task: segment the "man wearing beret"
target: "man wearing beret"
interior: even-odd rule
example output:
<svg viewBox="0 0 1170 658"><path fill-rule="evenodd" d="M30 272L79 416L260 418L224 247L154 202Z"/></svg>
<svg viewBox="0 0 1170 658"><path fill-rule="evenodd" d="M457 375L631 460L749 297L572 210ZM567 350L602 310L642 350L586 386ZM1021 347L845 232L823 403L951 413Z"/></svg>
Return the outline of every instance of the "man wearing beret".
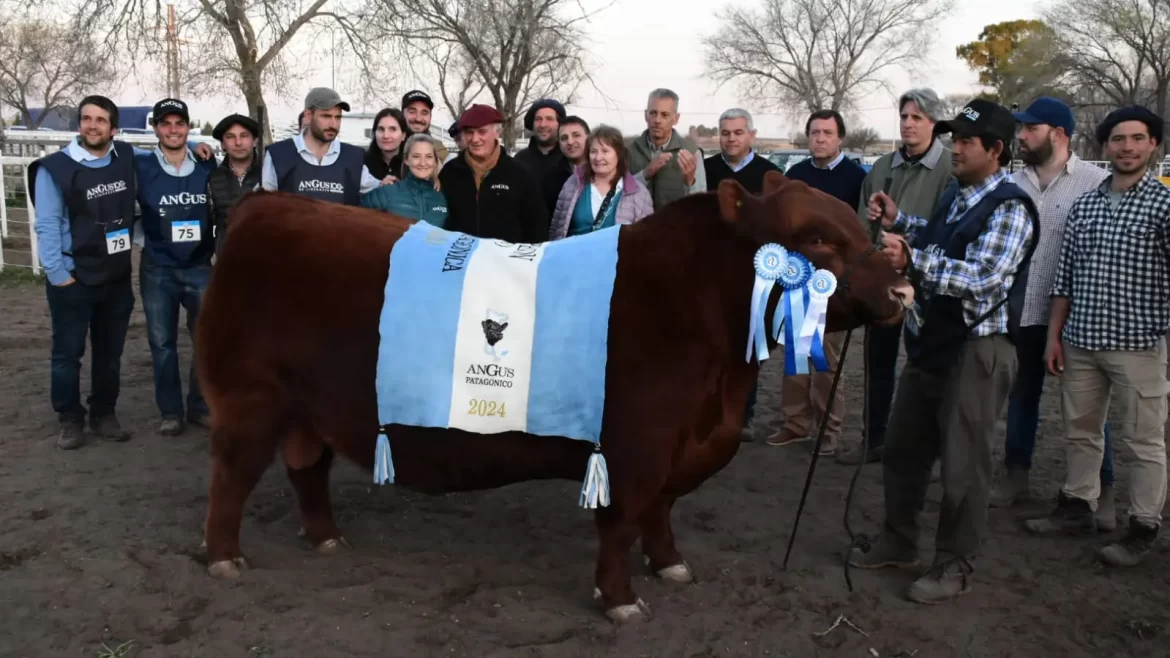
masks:
<svg viewBox="0 0 1170 658"><path fill-rule="evenodd" d="M1096 135L1114 169L1101 185L1078 198L1069 212L1053 286L1046 361L1048 372L1062 379L1062 410L1066 431L1067 475L1051 517L1026 521L1025 526L1032 533L1093 534L1104 448L1103 428L1112 396L1118 407L1120 440L1128 445L1133 456L1130 481L1129 524L1125 537L1099 550L1097 557L1114 566L1135 566L1149 555L1157 538L1167 491L1165 428L1168 410L1167 351L1165 336L1170 328L1170 189L1153 177L1148 167L1164 136L1163 119L1143 106L1117 108L1099 125Z"/></svg>
<svg viewBox="0 0 1170 658"><path fill-rule="evenodd" d="M213 221L213 231L217 250L222 246L227 228L228 211L243 194L256 189L261 179L261 169L256 150L256 143L259 136L259 125L251 117L233 113L219 122L213 132L213 137L219 141L225 154L223 161L210 175L208 183L208 199L209 213Z"/></svg>
<svg viewBox="0 0 1170 658"><path fill-rule="evenodd" d="M903 270L914 284L922 311L906 319L907 362L898 381L883 456L885 515L883 532L871 549L854 549L849 563L862 568L912 568L918 564L919 516L923 509L934 460L941 459L941 496L933 566L909 587L906 598L924 604L942 603L969 591L977 552L986 529L992 474L992 444L997 437L996 426L1016 376L1017 358L1013 342L1017 340L1031 254L1039 233L1036 207L1026 192L1013 183L1003 166L1010 162L1015 120L1011 112L999 104L978 98L966 104L953 120L936 123L933 133L953 135L952 171L956 181L947 186L929 219L906 215L884 191L871 195L867 216L893 232L882 234L883 251L895 270Z"/></svg>
<svg viewBox="0 0 1170 658"><path fill-rule="evenodd" d="M495 107L475 103L458 118L464 149L441 170L439 177L448 202L447 229L466 233L477 237L497 239L515 243L536 243L548 240L549 216L538 182L529 169L504 152L500 143L504 118Z"/></svg>
<svg viewBox="0 0 1170 658"><path fill-rule="evenodd" d="M532 134L527 147L516 154L515 159L529 168L532 172L539 186L544 189L546 181L549 177L557 177L558 173L571 172L571 166L558 147L558 131L560 124L566 119L566 111L561 103L552 99L540 99L532 104L524 117L524 128ZM555 207L556 197L546 200L550 217Z"/></svg>

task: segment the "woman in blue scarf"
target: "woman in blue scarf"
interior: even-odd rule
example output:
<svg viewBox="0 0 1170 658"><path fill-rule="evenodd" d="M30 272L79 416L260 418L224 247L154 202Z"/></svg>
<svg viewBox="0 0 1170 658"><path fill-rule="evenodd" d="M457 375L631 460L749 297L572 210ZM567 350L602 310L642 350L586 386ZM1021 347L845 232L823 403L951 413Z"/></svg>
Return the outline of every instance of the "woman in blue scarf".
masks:
<svg viewBox="0 0 1170 658"><path fill-rule="evenodd" d="M437 160L435 139L428 135L419 133L411 136L406 142L404 149L404 159L400 180L392 185L378 187L362 196L360 203L364 207L380 210L416 221L421 220L438 227L443 227L447 217L447 203L444 193L440 191L439 176L441 165Z"/></svg>
<svg viewBox="0 0 1170 658"><path fill-rule="evenodd" d="M602 125L592 132L586 142L587 159L566 181L557 200L550 228L550 240L583 234L620 224L632 224L653 213L653 201L648 189L634 178L628 169L628 151L620 131L615 128Z"/></svg>

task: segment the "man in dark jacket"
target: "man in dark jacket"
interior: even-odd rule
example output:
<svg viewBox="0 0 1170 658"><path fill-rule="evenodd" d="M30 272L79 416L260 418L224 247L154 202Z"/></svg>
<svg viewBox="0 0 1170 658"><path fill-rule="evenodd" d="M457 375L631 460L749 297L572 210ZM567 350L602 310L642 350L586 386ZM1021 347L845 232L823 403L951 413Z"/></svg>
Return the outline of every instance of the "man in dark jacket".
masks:
<svg viewBox="0 0 1170 658"><path fill-rule="evenodd" d="M566 120L566 112L562 104L552 99L542 99L533 103L525 116L524 126L532 135L526 148L516 153L515 158L533 171L537 182L543 189L549 177L567 178L566 172L571 172L571 167L558 146L558 133L560 125ZM550 217L555 206L555 197L548 206Z"/></svg>
<svg viewBox="0 0 1170 658"><path fill-rule="evenodd" d="M223 161L210 175L208 183L208 210L213 222L213 233L217 250L223 245L229 210L242 195L255 189L261 182L261 169L255 146L259 137L259 125L250 117L234 113L219 122L213 131L213 137L219 141L225 154Z"/></svg>
<svg viewBox="0 0 1170 658"><path fill-rule="evenodd" d="M447 229L479 237L496 239L517 243L535 243L547 240L550 220L539 182L530 169L504 153L499 142L504 118L494 107L476 104L467 109L458 119L464 147L459 156L444 166L440 174L440 183L448 201Z"/></svg>

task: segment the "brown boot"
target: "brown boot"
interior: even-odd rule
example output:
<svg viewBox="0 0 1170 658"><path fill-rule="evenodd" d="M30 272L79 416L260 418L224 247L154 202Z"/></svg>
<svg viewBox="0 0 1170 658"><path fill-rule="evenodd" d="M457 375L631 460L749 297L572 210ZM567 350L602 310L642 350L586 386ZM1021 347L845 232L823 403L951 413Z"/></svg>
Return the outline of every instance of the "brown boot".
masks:
<svg viewBox="0 0 1170 658"><path fill-rule="evenodd" d="M806 434L801 434L789 428L785 427L779 432L768 438L766 444L773 446L782 446L810 441L812 437Z"/></svg>
<svg viewBox="0 0 1170 658"><path fill-rule="evenodd" d="M906 593L908 599L918 603L930 605L941 603L958 597L970 591L970 578L974 570L969 562L960 558L952 558L936 562L927 573L911 584Z"/></svg>

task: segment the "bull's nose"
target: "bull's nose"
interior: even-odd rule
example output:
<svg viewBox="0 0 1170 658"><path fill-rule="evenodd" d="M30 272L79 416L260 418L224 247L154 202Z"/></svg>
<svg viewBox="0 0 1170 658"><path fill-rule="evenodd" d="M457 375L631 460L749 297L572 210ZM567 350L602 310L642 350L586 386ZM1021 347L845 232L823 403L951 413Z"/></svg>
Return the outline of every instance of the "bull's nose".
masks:
<svg viewBox="0 0 1170 658"><path fill-rule="evenodd" d="M892 300L897 301L905 308L911 308L914 303L914 289L909 283L889 287L889 295Z"/></svg>

